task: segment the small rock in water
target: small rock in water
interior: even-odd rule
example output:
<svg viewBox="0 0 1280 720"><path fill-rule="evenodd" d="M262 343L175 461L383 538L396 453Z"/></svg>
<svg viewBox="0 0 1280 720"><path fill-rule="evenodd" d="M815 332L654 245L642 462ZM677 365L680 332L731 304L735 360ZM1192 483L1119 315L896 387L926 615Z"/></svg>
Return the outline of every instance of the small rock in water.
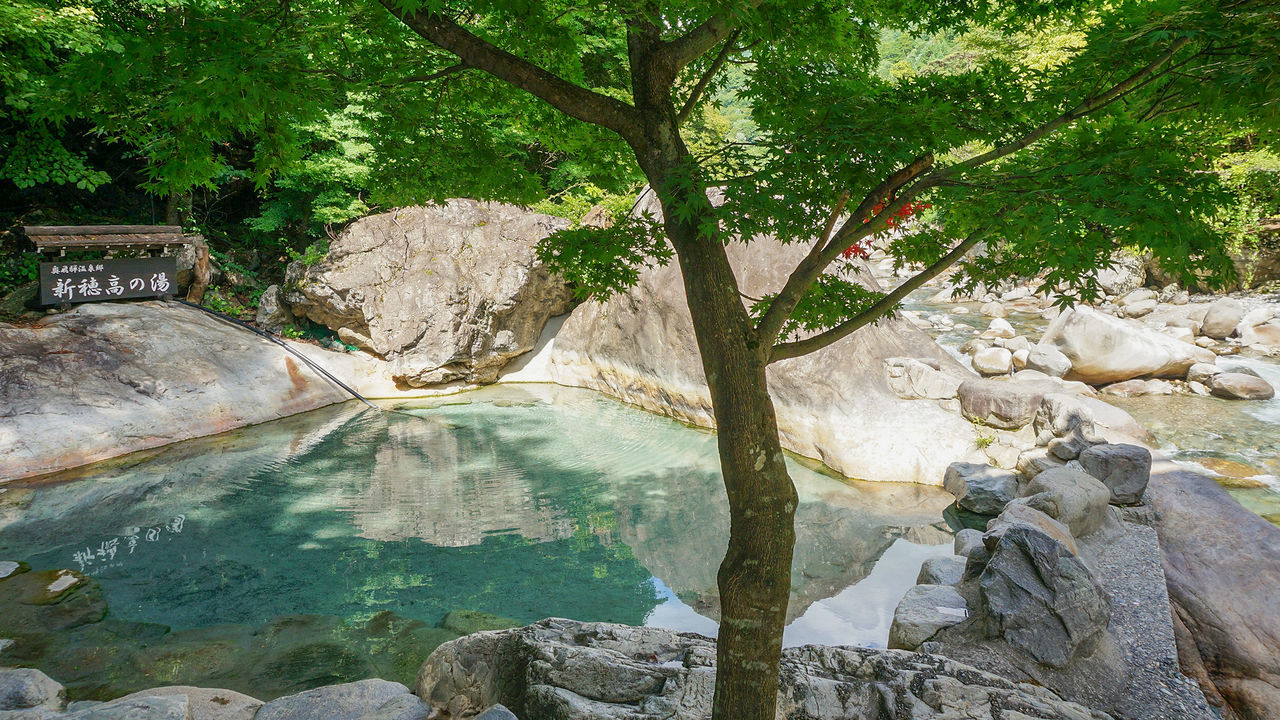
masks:
<svg viewBox="0 0 1280 720"><path fill-rule="evenodd" d="M955 555L967 558L973 550L983 547L983 535L982 531L976 529L966 528L958 531L955 536L953 543L953 550Z"/></svg>
<svg viewBox="0 0 1280 720"><path fill-rule="evenodd" d="M1266 381L1254 375L1240 372L1223 372L1211 376L1206 383L1213 395L1221 398L1239 400L1264 400L1273 398L1275 394L1274 388Z"/></svg>
<svg viewBox="0 0 1280 720"><path fill-rule="evenodd" d="M1186 377L1187 382L1193 382L1206 383L1211 376L1223 372L1223 370L1214 364L1204 363L1196 363L1189 368Z"/></svg>
<svg viewBox="0 0 1280 720"><path fill-rule="evenodd" d="M1038 345L1031 348L1027 360L1027 369L1037 370L1049 376L1061 378L1071 370L1072 364L1070 359L1060 351L1053 347Z"/></svg>
<svg viewBox="0 0 1280 720"><path fill-rule="evenodd" d="M1016 336L1016 332L1010 323L1002 318L995 318L990 323L987 330L982 333L982 337L993 338L1012 338Z"/></svg>
<svg viewBox="0 0 1280 720"><path fill-rule="evenodd" d="M0 711L13 711L37 708L59 710L65 702L66 692L62 685L50 678L39 670L26 668L2 668L0 672Z"/></svg>

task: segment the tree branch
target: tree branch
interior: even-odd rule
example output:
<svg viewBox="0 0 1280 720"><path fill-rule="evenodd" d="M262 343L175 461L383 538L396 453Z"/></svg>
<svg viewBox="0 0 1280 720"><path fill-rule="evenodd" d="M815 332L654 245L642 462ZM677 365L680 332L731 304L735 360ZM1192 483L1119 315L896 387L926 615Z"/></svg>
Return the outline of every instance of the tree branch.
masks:
<svg viewBox="0 0 1280 720"><path fill-rule="evenodd" d="M683 124L688 118L711 81L720 70L731 53L740 31L735 29L730 33L721 50L708 69L702 75L690 93L684 104L677 114L677 124Z"/></svg>
<svg viewBox="0 0 1280 720"><path fill-rule="evenodd" d="M826 347L840 340L866 325L879 319L893 310L901 300L958 261L982 239L991 225L987 225L973 232L944 256L899 286L868 308L836 326L811 337L798 341L782 343L773 346L768 362L771 363L804 355ZM999 219L1007 211L1000 211L992 219Z"/></svg>
<svg viewBox="0 0 1280 720"><path fill-rule="evenodd" d="M1090 97L1070 110L1036 128L1014 141L934 173L940 180L989 163L1025 148L1062 127L1093 112L1101 109L1139 88L1158 76L1157 71L1190 42L1190 38L1180 38L1164 53L1154 61L1103 93Z"/></svg>
<svg viewBox="0 0 1280 720"><path fill-rule="evenodd" d="M675 72L680 70L725 39L734 29L733 19L728 11L715 14L684 35L667 42L664 49L666 57L670 61ZM763 0L754 0L744 4L746 9L753 9L762 4Z"/></svg>
<svg viewBox="0 0 1280 720"><path fill-rule="evenodd" d="M880 225L869 216L872 209L899 191L904 185L927 171L933 164L933 154L926 153L892 174L866 195L857 208L829 241L830 229L825 230L821 239L790 274L783 288L757 324L757 331L762 347L772 346L791 314L811 285L838 255L853 242L877 230ZM915 196L914 191L903 201L882 209L877 217L886 216ZM847 200L847 195L841 199L840 208ZM863 233L853 238L854 230ZM838 215L833 212L832 221Z"/></svg>
<svg viewBox="0 0 1280 720"><path fill-rule="evenodd" d="M458 57L462 64L479 69L511 85L540 98L571 117L607 128L628 139L637 136L639 127L634 108L618 100L576 85L541 67L504 50L477 36L442 14L424 11L406 12L397 6L396 0L379 0L387 10L422 38Z"/></svg>

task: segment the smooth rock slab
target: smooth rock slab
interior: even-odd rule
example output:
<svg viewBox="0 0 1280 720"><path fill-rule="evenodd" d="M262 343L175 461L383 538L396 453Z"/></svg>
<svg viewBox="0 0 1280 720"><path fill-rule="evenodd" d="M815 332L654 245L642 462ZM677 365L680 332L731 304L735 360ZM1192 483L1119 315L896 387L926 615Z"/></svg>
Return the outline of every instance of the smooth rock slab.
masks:
<svg viewBox="0 0 1280 720"><path fill-rule="evenodd" d="M107 702L66 715L64 720L193 720L186 695L176 695L160 697L123 698Z"/></svg>
<svg viewBox="0 0 1280 720"><path fill-rule="evenodd" d="M1128 444L1099 444L1084 450L1079 457L1079 461L1086 472L1103 482L1111 491L1111 504L1130 505L1140 502L1150 479L1152 460L1151 452L1144 447Z"/></svg>
<svg viewBox="0 0 1280 720"><path fill-rule="evenodd" d="M264 705L263 701L232 690L184 686L167 686L144 690L124 696L121 700L129 700L153 697L181 696L187 698L191 720L251 720L260 707Z"/></svg>
<svg viewBox="0 0 1280 720"><path fill-rule="evenodd" d="M60 709L64 706L66 698L65 688L39 670L27 668L0 668L0 711L20 710L33 708Z"/></svg>
<svg viewBox="0 0 1280 720"><path fill-rule="evenodd" d="M253 720L309 720L323 717L327 720L359 720L365 714L379 709L393 698L410 692L407 687L399 683L378 679L370 679L351 683L322 687L277 699L262 706Z"/></svg>
<svg viewBox="0 0 1280 720"><path fill-rule="evenodd" d="M361 716L358 720L426 720L432 715L432 709L430 704L410 693L395 696L377 709Z"/></svg>
<svg viewBox="0 0 1280 720"><path fill-rule="evenodd" d="M958 506L979 514L992 515L998 514L1008 502L1018 495L1018 477L1015 473L988 465L963 462L957 462L948 466L944 479L944 489L956 497Z"/></svg>
<svg viewBox="0 0 1280 720"><path fill-rule="evenodd" d="M599 623L585 623L552 618L521 629L474 634L440 646L425 662L418 676L417 694L456 717L468 717L501 702L519 717L541 720L703 720L710 716L714 684L715 646L713 640L691 633ZM938 656L903 651L848 647L808 646L783 650L777 715L792 720L846 720L887 717L896 720L951 720L987 718L1058 720L1102 720L1108 716L1065 701L1044 688L1020 684Z"/></svg>
<svg viewBox="0 0 1280 720"><path fill-rule="evenodd" d="M950 585L921 584L910 588L896 607L888 641L888 648L895 649L914 650L944 628L960 623L968 617L967 603L955 588Z"/></svg>

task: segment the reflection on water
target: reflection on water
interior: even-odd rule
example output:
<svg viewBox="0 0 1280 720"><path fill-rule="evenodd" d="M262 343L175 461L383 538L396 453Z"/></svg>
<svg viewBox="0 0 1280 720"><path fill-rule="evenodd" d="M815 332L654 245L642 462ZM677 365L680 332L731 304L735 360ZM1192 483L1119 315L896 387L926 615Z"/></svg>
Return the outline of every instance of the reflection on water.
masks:
<svg viewBox="0 0 1280 720"><path fill-rule="evenodd" d="M593 393L548 386L504 386L399 408L410 415L333 408L86 469L49 480L9 485L0 496L0 558L24 559L37 568L81 567L101 584L113 617L187 629L226 623L258 625L289 614L313 613L361 623L384 611L434 624L454 609L477 610L527 623L551 615L712 631L718 611L714 576L726 543L728 517L713 436L616 403ZM922 559L950 542L938 519L950 497L934 487L840 482L792 463L801 499L788 641L884 644L892 608L914 579Z"/></svg>

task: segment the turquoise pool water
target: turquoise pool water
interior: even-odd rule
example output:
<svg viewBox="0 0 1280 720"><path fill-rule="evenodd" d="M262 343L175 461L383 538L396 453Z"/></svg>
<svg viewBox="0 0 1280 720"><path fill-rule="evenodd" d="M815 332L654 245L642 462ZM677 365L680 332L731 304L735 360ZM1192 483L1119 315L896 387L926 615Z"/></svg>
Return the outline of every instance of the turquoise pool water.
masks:
<svg viewBox="0 0 1280 720"><path fill-rule="evenodd" d="M714 576L727 539L728 518L713 436L583 390L515 384L400 407L401 415L340 406L35 481L9 484L0 493L0 559L26 560L35 570L65 568L81 571L100 586L110 621L140 623L162 638L254 638L274 633L284 617L323 616L330 627L360 628L362 648L392 618L415 628L414 647L423 656L448 634L436 629L451 611L481 612L523 624L549 616L664 626L713 634L718 616ZM951 552L940 513L952 498L935 487L839 481L794 463L791 468L801 499L787 642L884 645L893 609L927 556ZM57 635L62 657L103 638L82 628L83 638ZM21 643L0 650L0 661L39 665L45 655L22 656Z"/></svg>

